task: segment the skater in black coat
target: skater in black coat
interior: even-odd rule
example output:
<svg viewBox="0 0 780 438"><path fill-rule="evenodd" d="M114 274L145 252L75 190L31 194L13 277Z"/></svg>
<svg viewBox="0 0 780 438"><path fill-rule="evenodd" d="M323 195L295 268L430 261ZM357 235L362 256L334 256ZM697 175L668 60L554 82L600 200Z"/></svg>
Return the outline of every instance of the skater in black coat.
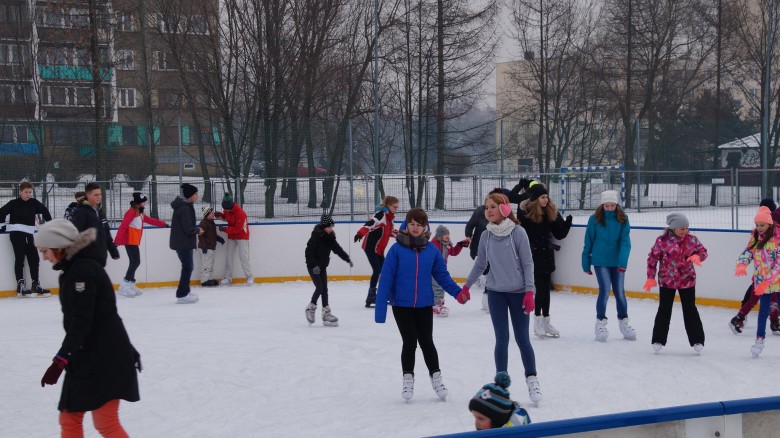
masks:
<svg viewBox="0 0 780 438"><path fill-rule="evenodd" d="M561 241L567 236L572 224L571 214L564 220L553 203L549 198L546 187L542 183L536 182L527 191L529 198L520 203L520 224L525 229L528 236L534 263L534 279L536 288L534 334L538 336L549 335L555 337L559 336L558 330L550 324L550 292L552 287L551 275L555 270L554 245L551 241L552 237Z"/></svg>
<svg viewBox="0 0 780 438"><path fill-rule="evenodd" d="M140 356L131 343L122 321L117 312L116 299L112 284L101 264L101 249L93 243L96 237L96 230L92 228L80 233L71 222L64 219L56 219L42 226L36 237L36 244L46 260L54 264L54 269L62 271L59 280L59 292L65 336L60 348L41 381L41 386L56 384L64 369L65 377L58 407L63 436L83 436L82 422L85 411L92 411L95 425L101 435L127 436L118 421L119 399L134 402L140 400L137 373L141 368Z"/></svg>
<svg viewBox="0 0 780 438"><path fill-rule="evenodd" d="M86 199L80 203L73 215L71 221L80 232L90 228L95 228L97 233L95 241L95 245L102 249L100 257L101 266L105 267L107 259L106 251L111 255L112 259L117 260L120 258L118 248L113 239L104 210L101 208L102 200L102 190L99 184L93 182L87 184L85 191L86 193Z"/></svg>
<svg viewBox="0 0 780 438"><path fill-rule="evenodd" d="M338 326L338 318L331 314L328 300L327 269L329 265L331 251L348 263L352 268L353 264L349 256L338 243L333 229L335 224L330 215L323 214L319 224L315 225L305 251L307 269L315 286L315 290L305 312L309 325L314 322L318 298L322 298L322 314L323 326Z"/></svg>

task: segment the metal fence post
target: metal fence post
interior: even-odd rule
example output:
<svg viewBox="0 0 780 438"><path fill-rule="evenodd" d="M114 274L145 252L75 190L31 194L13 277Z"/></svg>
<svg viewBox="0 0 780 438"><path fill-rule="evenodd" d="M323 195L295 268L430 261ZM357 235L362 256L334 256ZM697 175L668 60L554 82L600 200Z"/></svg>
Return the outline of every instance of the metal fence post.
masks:
<svg viewBox="0 0 780 438"><path fill-rule="evenodd" d="M349 147L348 156L349 162L350 200L350 220L354 222L354 197L353 182L354 178L353 173L353 149L352 130L351 119L347 121L348 125L348 139Z"/></svg>
<svg viewBox="0 0 780 438"><path fill-rule="evenodd" d="M738 229L739 225L740 197L739 173L739 169L735 169L736 192L736 205L735 224L735 228L733 229Z"/></svg>
<svg viewBox="0 0 780 438"><path fill-rule="evenodd" d="M635 140L636 144L637 182L637 192L636 200L637 212L641 212L641 172L640 149L640 121L637 117L635 120Z"/></svg>

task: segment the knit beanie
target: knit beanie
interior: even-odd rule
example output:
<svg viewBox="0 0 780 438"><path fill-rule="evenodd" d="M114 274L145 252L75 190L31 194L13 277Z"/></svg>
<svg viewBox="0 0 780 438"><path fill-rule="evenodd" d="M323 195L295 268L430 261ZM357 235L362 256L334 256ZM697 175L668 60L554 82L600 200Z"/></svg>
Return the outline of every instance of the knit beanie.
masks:
<svg viewBox="0 0 780 438"><path fill-rule="evenodd" d="M777 206L775 202L772 198L765 198L761 200L759 205L767 207L770 211L770 212L774 212L777 208Z"/></svg>
<svg viewBox="0 0 780 438"><path fill-rule="evenodd" d="M689 223L688 218L684 215L680 213L672 213L668 215L667 214L666 223L670 229L687 228L689 227Z"/></svg>
<svg viewBox="0 0 780 438"><path fill-rule="evenodd" d="M435 238L440 239L446 234L450 234L449 230L446 226L442 225L440 225L436 228L435 233Z"/></svg>
<svg viewBox="0 0 780 438"><path fill-rule="evenodd" d="M205 206L201 208L202 214L202 218L205 219L213 212L213 208L210 206Z"/></svg>
<svg viewBox="0 0 780 438"><path fill-rule="evenodd" d="M332 218L329 214L322 214L320 221L321 228L325 228L330 227L335 225L335 224Z"/></svg>
<svg viewBox="0 0 780 438"><path fill-rule="evenodd" d="M41 225L34 237L36 246L46 248L58 248L63 249L72 246L79 236L79 232L73 223L66 219L55 219Z"/></svg>
<svg viewBox="0 0 780 438"><path fill-rule="evenodd" d="M185 183L180 186L181 188L182 194L184 198L189 198L191 197L198 192L198 188L193 185L186 183Z"/></svg>
<svg viewBox="0 0 780 438"><path fill-rule="evenodd" d="M478 412L490 419L492 428L500 428L509 421L514 410L514 402L510 399L510 395L507 389L510 386L511 380L508 374L502 371L496 374L494 383L487 384L482 387L469 402L469 410Z"/></svg>
<svg viewBox="0 0 780 438"><path fill-rule="evenodd" d="M613 190L606 190L601 193L601 204L608 203L613 203L618 204L619 202L619 196L617 191Z"/></svg>
<svg viewBox="0 0 780 438"><path fill-rule="evenodd" d="M770 225L774 223L773 221L771 212L769 208L765 206L758 207L758 209L756 214L754 218L754 223L765 223Z"/></svg>
<svg viewBox="0 0 780 438"><path fill-rule="evenodd" d="M535 181L526 191L529 195L529 201L534 201L543 195L548 195L548 192L544 184Z"/></svg>
<svg viewBox="0 0 780 438"><path fill-rule="evenodd" d="M133 192L132 195L133 199L131 201L131 205L136 205L147 201L149 199L141 192Z"/></svg>
<svg viewBox="0 0 780 438"><path fill-rule="evenodd" d="M223 197L222 203L221 205L224 210L230 210L233 208L234 204L233 198L231 194L226 192Z"/></svg>

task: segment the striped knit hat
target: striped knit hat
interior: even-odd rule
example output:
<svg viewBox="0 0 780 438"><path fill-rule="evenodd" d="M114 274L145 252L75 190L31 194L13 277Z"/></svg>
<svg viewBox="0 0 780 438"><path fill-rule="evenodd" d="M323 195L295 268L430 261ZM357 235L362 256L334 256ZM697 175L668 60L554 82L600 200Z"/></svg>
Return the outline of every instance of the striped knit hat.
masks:
<svg viewBox="0 0 780 438"><path fill-rule="evenodd" d="M502 371L496 374L494 383L487 384L482 387L469 402L469 410L478 412L484 415L490 419L492 428L500 428L509 421L514 411L514 402L510 399L510 395L507 389L510 386L511 380L508 374Z"/></svg>

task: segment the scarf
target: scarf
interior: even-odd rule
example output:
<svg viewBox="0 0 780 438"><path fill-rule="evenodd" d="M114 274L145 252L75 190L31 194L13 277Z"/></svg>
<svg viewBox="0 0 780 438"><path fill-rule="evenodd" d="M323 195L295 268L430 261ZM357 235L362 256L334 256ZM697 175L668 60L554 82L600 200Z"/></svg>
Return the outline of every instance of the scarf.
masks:
<svg viewBox="0 0 780 438"><path fill-rule="evenodd" d="M504 237L510 235L512 231L516 225L511 219L505 218L501 223L497 224L490 222L487 225L487 230L493 234L499 237Z"/></svg>

